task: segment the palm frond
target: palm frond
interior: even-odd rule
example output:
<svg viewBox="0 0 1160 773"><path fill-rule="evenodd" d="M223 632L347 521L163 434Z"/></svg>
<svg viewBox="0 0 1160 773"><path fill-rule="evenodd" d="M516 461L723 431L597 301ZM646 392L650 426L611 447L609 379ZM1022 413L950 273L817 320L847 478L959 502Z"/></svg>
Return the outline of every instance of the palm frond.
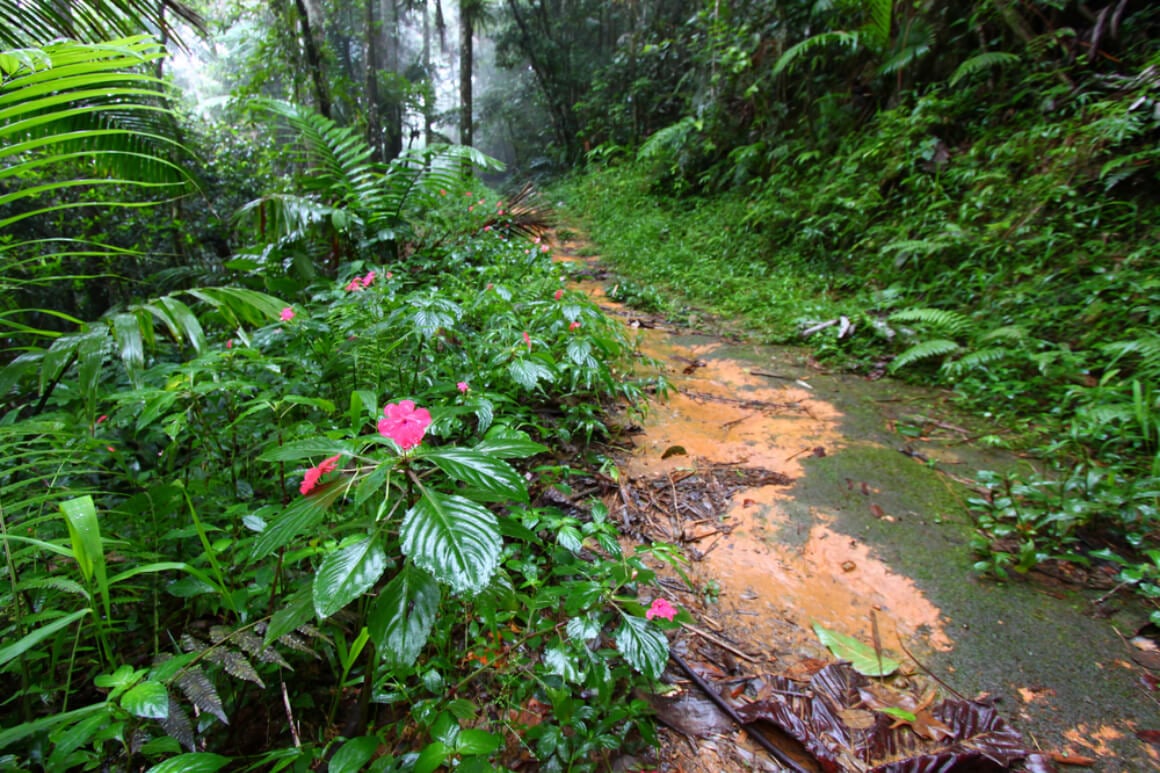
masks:
<svg viewBox="0 0 1160 773"><path fill-rule="evenodd" d="M862 28L864 32L869 38L868 42L873 47L884 49L888 46L891 38L891 31L894 0L864 0L869 11L869 20Z"/></svg>
<svg viewBox="0 0 1160 773"><path fill-rule="evenodd" d="M196 35L204 36L207 31L205 19L189 4L175 0L72 0L67 2L0 0L0 48L14 48L43 45L54 39L66 38L84 42L96 42L140 33L145 30L153 31L182 48L186 48L185 29L192 30Z"/></svg>

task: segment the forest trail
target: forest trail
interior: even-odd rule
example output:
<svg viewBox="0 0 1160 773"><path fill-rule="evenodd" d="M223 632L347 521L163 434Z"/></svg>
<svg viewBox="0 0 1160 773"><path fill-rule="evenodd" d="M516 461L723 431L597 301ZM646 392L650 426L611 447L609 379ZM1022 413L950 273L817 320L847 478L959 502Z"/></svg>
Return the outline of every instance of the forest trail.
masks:
<svg viewBox="0 0 1160 773"><path fill-rule="evenodd" d="M1094 605L1099 594L1037 577L998 584L973 572L966 498L976 470L1009 468L1018 461L971 446L975 431L948 417L945 394L818 370L801 349L750 345L715 332L689 330L624 308L603 297L604 271L580 240L560 239L558 256L573 265L578 285L639 333L640 352L653 359L675 388L667 400L656 400L631 436L634 447L620 459L620 488L607 503L627 536L682 545L697 594L672 575L663 581L674 603L690 611L698 625L672 636L672 649L740 705L785 677L801 685L834 658L818 640L814 624L869 644L877 637L883 656L901 661L900 671L883 682L895 693L921 701L937 686L940 700L952 693L987 702L1022 738L1023 749L1041 754L1032 764L1113 772L1160 770L1160 716L1155 674L1132 659L1140 654L1128 641L1146 617L1112 597L1110 604ZM701 697L683 674L672 672L682 683L673 696L652 700L662 718L685 732L667 729L657 770L706 771L779 770L767 753Z"/></svg>

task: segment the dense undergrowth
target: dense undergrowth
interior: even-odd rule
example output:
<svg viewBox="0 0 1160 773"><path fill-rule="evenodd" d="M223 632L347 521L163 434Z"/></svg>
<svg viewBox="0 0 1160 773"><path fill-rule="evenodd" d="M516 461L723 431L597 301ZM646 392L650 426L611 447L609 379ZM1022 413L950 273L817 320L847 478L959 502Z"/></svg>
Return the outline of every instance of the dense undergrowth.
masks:
<svg viewBox="0 0 1160 773"><path fill-rule="evenodd" d="M976 91L929 90L877 115L824 150L810 139L790 139L767 153L771 168L715 194L672 196L681 186L681 154L648 148L634 161L600 166L561 185L557 193L623 279L621 293L685 299L743 323L765 341L801 342L803 331L819 357L834 365L948 386L968 405L1004 429L985 441L1033 448L1052 469L1046 476L983 476L988 495L972 503L979 518L978 568L1002 576L1055 559L1116 564L1119 582L1154 600L1160 595L1160 358L1157 231L1160 215L1156 172L1158 119L1150 81L1093 83L1081 94L1044 76L1006 99L991 101Z"/></svg>
<svg viewBox="0 0 1160 773"><path fill-rule="evenodd" d="M259 105L267 133L296 160L295 175L243 209L239 220L251 242L206 283L114 306L98 320L57 319L57 329L35 327L45 310L8 309L0 418L0 533L3 537L0 668L0 770L256 770L388 771L487 770L536 760L543 770L594 770L615 750L650 739L646 707L631 690L658 678L668 656L663 628L677 611L648 589L654 574L644 559L674 560L661 546L623 553L614 526L597 500L566 511L537 503L548 485L565 492L590 461L582 449L604 433L609 408L638 403L644 386L626 375L633 349L621 327L571 290L538 234L543 218L525 194L502 200L462 170L488 160L466 149L434 148L377 165L358 135L300 107L269 101ZM54 264L24 257L18 264L50 285ZM37 242L9 243L6 259L36 254ZM544 444L573 449L565 462ZM104 50L69 46L79 57ZM16 77L7 93L23 97Z"/></svg>

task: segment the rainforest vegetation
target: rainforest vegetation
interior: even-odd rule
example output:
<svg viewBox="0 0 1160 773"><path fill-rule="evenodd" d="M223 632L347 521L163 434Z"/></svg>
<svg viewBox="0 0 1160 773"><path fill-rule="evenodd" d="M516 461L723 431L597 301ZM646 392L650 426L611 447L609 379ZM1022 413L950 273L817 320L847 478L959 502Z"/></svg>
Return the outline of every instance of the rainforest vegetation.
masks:
<svg viewBox="0 0 1160 773"><path fill-rule="evenodd" d="M776 3L769 0L291 0L0 2L0 769L182 771L604 769L614 751L652 743L650 712L632 689L657 679L668 657L666 630L683 620L655 582L655 566L679 561L670 546L624 548L604 507L558 508L545 491L572 492L585 476L618 474L600 448L616 411L639 409L665 382L635 375L629 335L565 282L568 270L552 260L549 211L589 234L618 273L618 297L677 316L704 308L764 341L805 343L823 366L940 385L990 422L976 441L1017 449L1036 459L1035 473L984 473L977 483L977 570L1002 578L1052 560L1111 567L1119 592L1160 602L1160 145L1160 7L1143 0L826 0Z"/></svg>

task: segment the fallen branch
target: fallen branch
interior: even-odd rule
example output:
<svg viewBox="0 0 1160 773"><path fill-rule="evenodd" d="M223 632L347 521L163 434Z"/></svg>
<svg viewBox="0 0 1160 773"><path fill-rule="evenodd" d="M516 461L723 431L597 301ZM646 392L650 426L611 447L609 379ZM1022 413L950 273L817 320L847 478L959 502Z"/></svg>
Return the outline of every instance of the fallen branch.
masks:
<svg viewBox="0 0 1160 773"><path fill-rule="evenodd" d="M709 699L738 725L747 731L752 738L775 758L782 765L795 773L809 773L806 769L799 765L783 751L776 746L763 735L749 728L733 707L727 702L700 677L680 656L670 650L670 656L705 694Z"/></svg>
<svg viewBox="0 0 1160 773"><path fill-rule="evenodd" d="M698 635L710 642L740 657L753 662L757 662L758 658L746 653L731 645L714 635L698 627L685 623L681 623L682 627L689 631Z"/></svg>

